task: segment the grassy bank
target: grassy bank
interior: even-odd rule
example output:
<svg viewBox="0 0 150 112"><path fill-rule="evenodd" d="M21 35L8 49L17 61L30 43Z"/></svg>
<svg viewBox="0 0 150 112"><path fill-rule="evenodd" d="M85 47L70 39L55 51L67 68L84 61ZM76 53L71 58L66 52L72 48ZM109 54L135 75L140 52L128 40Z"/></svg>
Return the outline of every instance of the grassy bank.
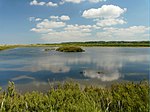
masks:
<svg viewBox="0 0 150 112"><path fill-rule="evenodd" d="M21 94L15 91L15 87L14 83L9 82L8 88L6 91L0 92L0 111L3 112L74 112L111 112L148 112L149 110L149 86L148 82L144 81L138 84L130 83L115 84L108 88L103 89L91 86L83 88L80 88L80 85L72 83L66 83L51 87L50 88L49 92L45 93L35 92Z"/></svg>
<svg viewBox="0 0 150 112"><path fill-rule="evenodd" d="M150 47L150 41L135 41L131 42L130 40L130 42L124 41L107 41L109 42L101 41L91 41L89 42L73 42L61 43L45 44L34 44L18 45L0 45L0 51L2 50L9 49L17 47L54 47L69 46L75 46L90 47Z"/></svg>
<svg viewBox="0 0 150 112"><path fill-rule="evenodd" d="M15 48L17 46L5 45L4 46L0 46L0 51L8 49Z"/></svg>

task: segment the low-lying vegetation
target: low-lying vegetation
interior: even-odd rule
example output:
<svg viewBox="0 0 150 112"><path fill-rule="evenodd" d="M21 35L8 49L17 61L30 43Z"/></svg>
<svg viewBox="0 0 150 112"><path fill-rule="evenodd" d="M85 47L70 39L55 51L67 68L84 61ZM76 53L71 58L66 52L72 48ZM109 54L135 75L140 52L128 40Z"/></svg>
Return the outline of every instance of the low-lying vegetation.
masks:
<svg viewBox="0 0 150 112"><path fill-rule="evenodd" d="M30 93L26 92L28 93L21 94L15 91L15 86L13 82L10 82L6 91L1 91L0 94L0 112L74 112L126 112L148 112L149 110L149 89L150 91L149 85L147 81L143 81L139 83L130 83L115 84L113 85L109 88L104 88L104 89L96 87L89 86L84 88L80 88L79 84L69 83L60 84L50 87L50 90L46 93L36 92L34 91Z"/></svg>
<svg viewBox="0 0 150 112"><path fill-rule="evenodd" d="M14 48L17 46L6 45L4 46L0 46L0 51L3 50Z"/></svg>
<svg viewBox="0 0 150 112"><path fill-rule="evenodd" d="M84 50L82 48L73 46L62 46L64 47L60 47L56 49L56 51L63 52L84 52Z"/></svg>
<svg viewBox="0 0 150 112"><path fill-rule="evenodd" d="M32 44L16 45L0 45L0 51L2 50L14 48L19 47L53 47L68 46L73 46L77 47L81 46L84 47L82 46L87 47L150 47L150 41L107 41L109 42L101 41L91 41L87 42L74 42L60 43L44 44ZM48 50L47 48L46 50Z"/></svg>

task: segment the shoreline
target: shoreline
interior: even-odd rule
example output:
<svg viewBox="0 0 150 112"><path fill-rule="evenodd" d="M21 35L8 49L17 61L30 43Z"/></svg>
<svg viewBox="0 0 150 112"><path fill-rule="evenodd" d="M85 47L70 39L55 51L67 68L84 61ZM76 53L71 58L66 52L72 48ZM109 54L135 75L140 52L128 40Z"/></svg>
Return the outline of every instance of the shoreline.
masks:
<svg viewBox="0 0 150 112"><path fill-rule="evenodd" d="M117 48L122 47L126 47L137 48L135 47L140 48L149 48L150 46L150 44L148 44L142 45L144 44L140 45L142 44L135 45L131 44L133 45L123 44L124 45L120 44L112 44L114 45L108 44L103 45L105 44L101 45L103 44L94 44L96 43L90 44L83 44L85 43L81 44L66 44L60 43L62 44L34 44L20 45L22 44L18 45L0 45L0 51L7 50L7 49L11 49L21 47L53 47L68 46L83 47L119 47Z"/></svg>

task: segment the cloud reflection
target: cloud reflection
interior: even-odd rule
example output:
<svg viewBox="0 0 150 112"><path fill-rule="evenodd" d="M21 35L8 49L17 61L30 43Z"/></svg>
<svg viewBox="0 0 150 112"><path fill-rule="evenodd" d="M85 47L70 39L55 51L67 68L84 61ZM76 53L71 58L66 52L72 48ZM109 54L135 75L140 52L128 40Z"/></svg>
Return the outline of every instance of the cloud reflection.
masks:
<svg viewBox="0 0 150 112"><path fill-rule="evenodd" d="M97 78L101 80L102 81L113 81L119 79L121 76L118 71L109 73L105 73L101 72L101 73L94 70L84 70L83 75L86 77L93 78L91 79Z"/></svg>
<svg viewBox="0 0 150 112"><path fill-rule="evenodd" d="M124 74L119 71L123 68L125 68L127 63L137 64L146 63L149 61L149 56L147 52L142 53L140 53L144 51L141 49L118 48L106 48L95 47L91 48L84 48L86 52L82 53L62 53L54 51L52 51L45 53L44 51L40 50L40 52L39 56L28 58L23 61L23 58L19 58L14 60L4 60L0 62L0 66L0 70L7 70L26 71L31 72L46 71L50 71L55 74L60 73L66 73L71 72L68 74L73 75L72 69L74 69L74 66L77 66L79 71L79 75L82 69L83 73L82 75L85 77L94 78L100 79L102 81L111 81L116 80L122 77L124 77ZM26 79L24 78L32 79L31 77L23 76L19 76L21 77L13 78L13 80ZM18 65L16 67L1 67L3 65L10 65L11 62L11 66L13 66L13 62L14 63ZM25 64L23 65L25 66L18 66L20 64L21 65ZM98 71L102 72L104 73L98 73ZM142 50L140 51L137 50ZM135 52L132 51L137 51ZM70 77L69 75L67 76Z"/></svg>

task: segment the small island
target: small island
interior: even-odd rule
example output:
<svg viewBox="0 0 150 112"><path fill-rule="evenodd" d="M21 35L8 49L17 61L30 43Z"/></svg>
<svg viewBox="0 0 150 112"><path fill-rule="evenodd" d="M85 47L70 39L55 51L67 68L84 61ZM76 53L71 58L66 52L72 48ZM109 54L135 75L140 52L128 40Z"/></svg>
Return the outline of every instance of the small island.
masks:
<svg viewBox="0 0 150 112"><path fill-rule="evenodd" d="M56 51L63 52L84 52L86 50L81 49L83 48L72 46L66 46L68 47L62 46L64 47L60 47L56 49Z"/></svg>
<svg viewBox="0 0 150 112"><path fill-rule="evenodd" d="M55 48L45 48L44 51L50 51L55 50Z"/></svg>

